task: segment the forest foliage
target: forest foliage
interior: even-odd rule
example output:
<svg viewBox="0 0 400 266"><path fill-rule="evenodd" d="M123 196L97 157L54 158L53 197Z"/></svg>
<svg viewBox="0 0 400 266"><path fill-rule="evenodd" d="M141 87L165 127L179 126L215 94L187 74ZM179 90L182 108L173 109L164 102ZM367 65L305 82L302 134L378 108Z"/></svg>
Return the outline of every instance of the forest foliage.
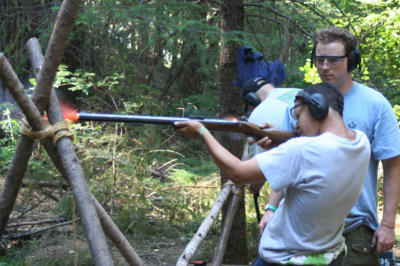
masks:
<svg viewBox="0 0 400 266"><path fill-rule="evenodd" d="M55 87L62 100L78 109L87 111L160 115L215 117L219 115L220 86L218 77L221 41L247 45L264 54L266 60L277 60L289 33L294 37L285 66L287 77L282 87L304 87L318 81L316 70L310 67L311 39L317 29L334 25L347 28L358 37L362 60L361 70L355 71L354 78L384 93L400 117L400 78L398 74L400 67L400 4L395 0L328 0L245 1L244 31L222 32L219 26L221 3L217 1L180 1L84 0L82 4L58 71ZM193 232L211 206L219 187L218 171L199 142L188 142L175 135L174 129L160 126L137 126L125 124L108 124L89 123L73 125L77 152L83 163L91 190L114 214L119 225L127 232L135 234L139 231L153 233L154 228L174 236L173 224L181 226L187 231ZM44 53L61 0L8 1L0 0L0 49L10 60L27 89L32 88L32 78L24 45L29 37L39 37ZM8 103L1 103L3 118L1 125L6 137L1 139L0 174L4 177L18 138L19 125L10 115L14 112ZM45 152L38 146L31 161L27 179L52 179L59 174L48 164ZM149 226L148 219L153 219L156 224L168 220L171 227ZM61 196L60 205L68 201L68 195L55 191ZM63 207L65 217L71 217L69 207ZM255 215L252 209L247 215L254 223ZM29 202L20 202L21 208L28 208ZM253 232L253 240L256 246L257 232ZM232 85L232 90L240 89Z"/></svg>

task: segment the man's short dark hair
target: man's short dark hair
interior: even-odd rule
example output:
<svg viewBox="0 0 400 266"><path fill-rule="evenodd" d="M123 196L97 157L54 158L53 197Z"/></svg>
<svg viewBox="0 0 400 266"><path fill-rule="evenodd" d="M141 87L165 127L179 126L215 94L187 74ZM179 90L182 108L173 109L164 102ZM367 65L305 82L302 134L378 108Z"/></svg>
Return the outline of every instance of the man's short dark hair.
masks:
<svg viewBox="0 0 400 266"><path fill-rule="evenodd" d="M319 93L323 95L327 102L329 106L330 107L336 111L342 116L343 116L344 99L342 94L335 86L328 82L323 82L311 86L304 89L304 91L310 94L311 95L314 93Z"/></svg>
<svg viewBox="0 0 400 266"><path fill-rule="evenodd" d="M325 28L318 30L313 39L313 45L315 50L316 46L319 42L326 43L330 43L335 41L339 41L343 44L345 48L347 53L348 53L357 47L357 40L356 36L351 33L346 29L338 27L328 27L330 28Z"/></svg>

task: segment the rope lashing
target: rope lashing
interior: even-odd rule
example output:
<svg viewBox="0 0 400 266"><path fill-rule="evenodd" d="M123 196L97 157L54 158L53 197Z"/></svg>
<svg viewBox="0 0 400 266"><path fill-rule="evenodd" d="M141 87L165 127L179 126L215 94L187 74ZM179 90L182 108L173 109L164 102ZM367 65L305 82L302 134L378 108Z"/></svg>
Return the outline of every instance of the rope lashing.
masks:
<svg viewBox="0 0 400 266"><path fill-rule="evenodd" d="M225 187L230 185L234 185L234 184L231 180L227 180L223 185L222 187L224 188Z"/></svg>
<svg viewBox="0 0 400 266"><path fill-rule="evenodd" d="M21 134L26 136L34 140L37 139L43 139L48 137L52 138L54 144L56 144L58 140L62 138L63 137L68 137L72 139L73 141L74 135L74 134L68 130L68 122L65 120L59 122L53 125L48 124L47 128L41 131L32 131L32 129L28 123L25 119L22 119L22 126L20 132Z"/></svg>
<svg viewBox="0 0 400 266"><path fill-rule="evenodd" d="M224 187L228 186L233 185L232 190L232 194L238 195L240 196L244 194L244 191L243 186L238 185L234 184L231 180L227 180L223 185L222 187L224 188Z"/></svg>
<svg viewBox="0 0 400 266"><path fill-rule="evenodd" d="M244 192L243 186L235 185L232 190L232 194L241 196L245 193Z"/></svg>

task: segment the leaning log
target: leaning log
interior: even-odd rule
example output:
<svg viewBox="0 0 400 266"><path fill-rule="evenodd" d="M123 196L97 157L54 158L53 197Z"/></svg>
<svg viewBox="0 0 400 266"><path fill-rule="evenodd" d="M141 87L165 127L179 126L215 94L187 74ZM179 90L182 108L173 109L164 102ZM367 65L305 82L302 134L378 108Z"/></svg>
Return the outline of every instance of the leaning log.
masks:
<svg viewBox="0 0 400 266"><path fill-rule="evenodd" d="M100 220L105 232L110 238L126 260L130 265L138 265L142 266L144 263L135 251L131 246L129 242L120 231L106 212L101 205L93 195L93 200L97 209Z"/></svg>
<svg viewBox="0 0 400 266"><path fill-rule="evenodd" d="M244 187L242 186L235 186L233 190L233 194L227 212L225 222L224 224L222 233L220 237L218 245L214 254L212 265L217 266L221 265L222 263L223 257L224 257L228 239L231 232L232 225L233 221L240 199L244 192Z"/></svg>
<svg viewBox="0 0 400 266"><path fill-rule="evenodd" d="M48 62L46 69L43 73L55 73L51 79L46 79L44 74L40 82L43 86L38 86L39 89L34 91L34 98L36 97L38 101L42 101L39 106L39 113L43 112L45 107L45 103L48 102L48 92L42 92L40 88L45 87L51 87L58 67L57 63L49 63L52 62L60 62L62 53L71 30L81 1L73 1L65 0L58 14L57 19L48 48ZM6 179L0 194L0 239L3 233L20 188L22 183L22 179L26 172L29 160L33 150L34 142L25 136L21 136L18 142L16 150L10 166L7 173ZM8 79L9 85L3 84L7 87L17 87L21 84L17 78L13 80L8 78L9 74L0 71L1 78ZM24 107L30 103L21 98L19 104L22 110L28 111ZM28 120L32 127L35 131L42 129L33 121L29 121L30 117ZM31 114L34 120L38 120L37 109ZM1 53L1 59L4 63L5 56ZM36 109L31 106L27 109ZM50 84L50 86L44 86L46 84Z"/></svg>
<svg viewBox="0 0 400 266"><path fill-rule="evenodd" d="M62 148L60 155L62 162L66 169L66 174L73 194L77 202L78 208L87 236L93 258L96 265L113 265L112 258L100 222L93 204L89 190L83 175L83 171L81 167L78 159L75 154L71 140L66 138L63 138L58 141L57 145ZM24 112L32 128L36 131L44 130L47 126L44 120L30 98L26 94L22 85L12 68L3 54L0 54L0 74L5 84L9 89L14 98ZM24 173L17 178L11 175L7 175L7 179L17 179L19 187L15 189L16 193L10 194L4 186L2 195L6 198L14 197L11 207L10 205L8 211L5 221L7 221L23 178ZM25 171L29 159L29 155L26 162L22 163L18 162L11 167L10 173L21 167L25 166ZM28 153L31 154L32 150Z"/></svg>
<svg viewBox="0 0 400 266"><path fill-rule="evenodd" d="M92 196L94 204L104 231L110 238L126 260L131 265L144 265L144 263L137 254L128 241L109 216L94 196ZM35 74L38 72L43 61L43 56L41 52L40 44L36 38L30 38L27 43L27 49L32 68ZM63 117L57 97L56 98L55 94L53 89L50 96L51 97L47 111L49 121L53 124L59 122ZM53 144L51 143L42 143L55 165L63 176L66 177L64 166L61 162L58 154ZM88 193L92 194L89 190Z"/></svg>
<svg viewBox="0 0 400 266"><path fill-rule="evenodd" d="M75 153L71 140L66 138L61 138L57 143L58 151L60 155L62 164L65 166L66 173L71 190L77 203L79 213L86 233L94 263L97 265L113 265L112 257L105 238L104 232L102 231L100 222L93 204L91 196L88 192L88 187L84 178L83 170ZM49 102L53 84L62 55L80 5L81 0L64 0L60 10L59 10L53 30L46 52L45 58L37 79L37 86L34 94L32 98L33 102L37 104L40 114L45 110ZM33 122L41 123L41 121L32 121L28 116L30 113L23 112L27 117L27 119L33 130L37 131Z"/></svg>
<svg viewBox="0 0 400 266"><path fill-rule="evenodd" d="M37 84L36 88L40 88L40 90L34 94L32 98L38 109L42 112L46 109L50 100L50 95L56 75L68 38L73 27L76 16L77 16L81 0L64 0L62 5L58 13L46 51L44 60L37 78Z"/></svg>
<svg viewBox="0 0 400 266"><path fill-rule="evenodd" d="M217 217L223 205L230 193L232 189L233 183L229 181L224 184L224 186L216 200L208 215L204 220L195 234L191 240L187 245L183 253L179 257L176 266L183 266L187 265L192 257L195 253L198 247L204 239Z"/></svg>
<svg viewBox="0 0 400 266"><path fill-rule="evenodd" d="M22 183L23 176L25 175L30 157L32 153L34 145L34 141L25 136L20 136L15 153L7 172L6 178L3 185L0 195L0 239L3 234L11 212L15 203L18 193ZM15 88L15 90L24 90L22 85L11 68L7 60L1 52L0 54L0 77L2 80L4 85L9 88ZM32 120L32 127L36 130L40 130L46 127L40 123L41 119L39 111L34 107L34 110L29 118ZM23 97L20 97L19 101L21 102L21 109L27 112L33 106L26 107L23 101L27 101L28 106L31 102ZM39 124L35 122L39 120Z"/></svg>
<svg viewBox="0 0 400 266"><path fill-rule="evenodd" d="M79 213L86 233L93 258L96 265L113 265L111 254L95 208L86 182L83 174L83 170L75 153L72 141L68 138L61 138L57 143L57 147L61 158L62 164L65 165L66 173L71 190L77 202ZM8 87L11 93L21 109L24 113L32 128L36 131L41 131L46 129L47 125L32 101L25 92L24 87L18 79L7 59L0 52L0 74L3 79L4 84ZM21 168L20 163L18 162L10 168ZM19 186L21 186L23 175L18 178L19 182ZM6 198L10 196L7 191L4 191L4 197ZM15 178L11 175L7 175L6 180Z"/></svg>

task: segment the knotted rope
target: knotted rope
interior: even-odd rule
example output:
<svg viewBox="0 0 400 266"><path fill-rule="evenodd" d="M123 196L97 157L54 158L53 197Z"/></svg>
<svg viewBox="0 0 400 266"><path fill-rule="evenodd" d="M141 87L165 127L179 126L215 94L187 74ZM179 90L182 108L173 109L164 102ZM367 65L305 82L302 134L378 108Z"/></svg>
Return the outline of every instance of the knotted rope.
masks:
<svg viewBox="0 0 400 266"><path fill-rule="evenodd" d="M244 190L243 186L239 185L234 185L234 187L232 189L232 194L240 196L244 195Z"/></svg>
<svg viewBox="0 0 400 266"><path fill-rule="evenodd" d="M52 138L54 144L56 144L58 140L62 138L63 137L68 137L72 139L73 141L74 135L74 134L68 130L68 122L65 120L59 122L53 125L48 124L48 125L45 130L39 131L32 131L32 129L28 123L25 119L22 119L22 126L20 132L21 134L26 136L34 140L37 139L43 139L48 137Z"/></svg>

